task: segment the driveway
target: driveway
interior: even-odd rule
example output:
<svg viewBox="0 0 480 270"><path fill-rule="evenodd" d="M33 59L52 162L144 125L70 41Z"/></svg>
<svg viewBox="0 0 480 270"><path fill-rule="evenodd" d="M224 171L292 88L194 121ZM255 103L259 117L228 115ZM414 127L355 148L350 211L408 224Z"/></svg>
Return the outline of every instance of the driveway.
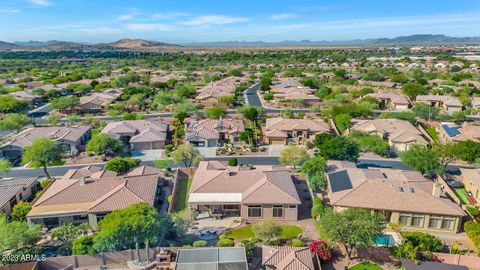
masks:
<svg viewBox="0 0 480 270"><path fill-rule="evenodd" d="M197 148L202 156L205 157L216 157L216 153L217 147L197 147Z"/></svg>
<svg viewBox="0 0 480 270"><path fill-rule="evenodd" d="M132 158L137 158L143 161L151 161L164 159L166 158L165 151L164 149L156 149L154 150L136 150L132 151Z"/></svg>
<svg viewBox="0 0 480 270"><path fill-rule="evenodd" d="M283 145L269 145L265 147L269 148L268 149L268 155L271 157L278 157L280 154L281 150L285 148L287 146Z"/></svg>

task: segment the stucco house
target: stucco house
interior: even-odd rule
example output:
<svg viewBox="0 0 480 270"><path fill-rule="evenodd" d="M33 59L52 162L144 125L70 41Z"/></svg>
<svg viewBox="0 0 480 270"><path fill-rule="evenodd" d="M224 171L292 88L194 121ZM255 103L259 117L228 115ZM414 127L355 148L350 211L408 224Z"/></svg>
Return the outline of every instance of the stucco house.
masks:
<svg viewBox="0 0 480 270"><path fill-rule="evenodd" d="M58 142L65 148L65 154L70 155L74 155L85 148L87 142L91 137L91 132L92 126L86 125L75 125L77 126L47 127L39 127L29 128L8 138L4 144L0 148L0 155L8 159L13 160L20 158L23 154L23 148L29 146L38 138L46 137Z"/></svg>
<svg viewBox="0 0 480 270"><path fill-rule="evenodd" d="M130 145L131 150L141 150L164 149L169 125L163 121L155 120L124 120L126 121L111 122L100 132L102 133L109 134L125 143Z"/></svg>
<svg viewBox="0 0 480 270"><path fill-rule="evenodd" d="M298 207L301 203L300 199L295 187L293 176L286 168L271 166L257 166L253 168L246 166L228 166L218 161L201 161L193 177L188 197L188 203L189 207L203 213L207 213L213 216L224 216L239 217L246 220L258 220L272 218L276 220L298 220Z"/></svg>
<svg viewBox="0 0 480 270"><path fill-rule="evenodd" d="M444 143L453 142L458 142L470 140L475 142L480 143L480 125L473 123L465 123L461 125L458 125L454 123L441 122L438 129L439 137L440 141Z"/></svg>
<svg viewBox="0 0 480 270"><path fill-rule="evenodd" d="M408 110L410 105L410 103L406 97L400 94L386 93L373 93L366 95L372 97L380 101L380 109L397 110Z"/></svg>
<svg viewBox="0 0 480 270"><path fill-rule="evenodd" d="M95 92L91 95L85 96L80 97L78 109L81 113L96 113L102 111L105 107L113 102L118 99L121 94L121 92L115 89L111 89L103 92Z"/></svg>
<svg viewBox="0 0 480 270"><path fill-rule="evenodd" d="M402 170L378 168L374 169L365 169L357 168L354 163L334 161L329 161L327 171L328 195L328 203L339 211L343 209L352 207L370 209L385 216L387 222L400 223L405 230L412 230L456 233L460 230L465 213L460 206L451 201L443 192L441 185L423 177L419 172Z"/></svg>
<svg viewBox="0 0 480 270"><path fill-rule="evenodd" d="M244 131L244 125L242 120L236 119L205 119L201 120L189 119L184 120L186 126L185 131L185 141L198 147L213 147L226 142L235 143L239 142L239 134Z"/></svg>
<svg viewBox="0 0 480 270"><path fill-rule="evenodd" d="M455 112L460 111L463 109L463 104L456 97L444 95L420 95L416 97L416 102L420 102L425 103L433 107L436 107L444 110L445 111L449 114L451 114Z"/></svg>
<svg viewBox="0 0 480 270"><path fill-rule="evenodd" d="M26 201L32 199L39 187L39 177L16 177L18 178L0 179L0 212L4 212L6 215L10 215L14 206L21 201Z"/></svg>
<svg viewBox="0 0 480 270"><path fill-rule="evenodd" d="M281 144L286 145L290 143L302 144L314 138L315 135L319 133L326 133L331 132L330 126L322 120L316 119L300 119L278 118L267 118L265 126L262 133L264 144Z"/></svg>
<svg viewBox="0 0 480 270"><path fill-rule="evenodd" d="M466 191L471 192L471 193L474 198L475 198L477 206L480 206L480 169L476 169L460 168L461 173L460 177Z"/></svg>

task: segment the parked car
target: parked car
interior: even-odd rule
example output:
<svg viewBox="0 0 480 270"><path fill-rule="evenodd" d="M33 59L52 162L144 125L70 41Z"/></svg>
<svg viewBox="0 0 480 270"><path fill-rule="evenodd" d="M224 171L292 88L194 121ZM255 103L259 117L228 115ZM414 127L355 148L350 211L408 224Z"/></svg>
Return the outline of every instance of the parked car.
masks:
<svg viewBox="0 0 480 270"><path fill-rule="evenodd" d="M450 187L455 188L460 188L464 186L465 185L461 182L454 180L448 180L447 183Z"/></svg>

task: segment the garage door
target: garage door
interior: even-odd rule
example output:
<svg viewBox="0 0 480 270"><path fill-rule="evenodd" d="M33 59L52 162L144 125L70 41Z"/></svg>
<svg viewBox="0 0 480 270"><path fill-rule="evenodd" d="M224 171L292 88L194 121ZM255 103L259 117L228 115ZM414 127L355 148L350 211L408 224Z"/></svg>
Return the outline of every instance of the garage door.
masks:
<svg viewBox="0 0 480 270"><path fill-rule="evenodd" d="M285 144L285 143L284 139L270 139L270 144L279 145L279 144L281 145Z"/></svg>
<svg viewBox="0 0 480 270"><path fill-rule="evenodd" d="M134 146L134 150L151 150L151 143L147 142L143 142L145 143L136 143L132 146Z"/></svg>

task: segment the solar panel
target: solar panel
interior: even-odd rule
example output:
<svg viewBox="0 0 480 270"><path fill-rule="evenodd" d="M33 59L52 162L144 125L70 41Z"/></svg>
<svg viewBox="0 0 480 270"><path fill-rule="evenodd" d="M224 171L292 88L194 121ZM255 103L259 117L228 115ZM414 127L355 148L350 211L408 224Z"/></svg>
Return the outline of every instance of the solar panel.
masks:
<svg viewBox="0 0 480 270"><path fill-rule="evenodd" d="M351 181L348 174L346 170L342 170L344 171L340 171L334 172L329 174L329 181L332 192L336 192L351 189L353 188Z"/></svg>
<svg viewBox="0 0 480 270"><path fill-rule="evenodd" d="M441 125L449 137L454 137L460 134L459 130L460 126L455 126L451 127L447 124L443 124Z"/></svg>

